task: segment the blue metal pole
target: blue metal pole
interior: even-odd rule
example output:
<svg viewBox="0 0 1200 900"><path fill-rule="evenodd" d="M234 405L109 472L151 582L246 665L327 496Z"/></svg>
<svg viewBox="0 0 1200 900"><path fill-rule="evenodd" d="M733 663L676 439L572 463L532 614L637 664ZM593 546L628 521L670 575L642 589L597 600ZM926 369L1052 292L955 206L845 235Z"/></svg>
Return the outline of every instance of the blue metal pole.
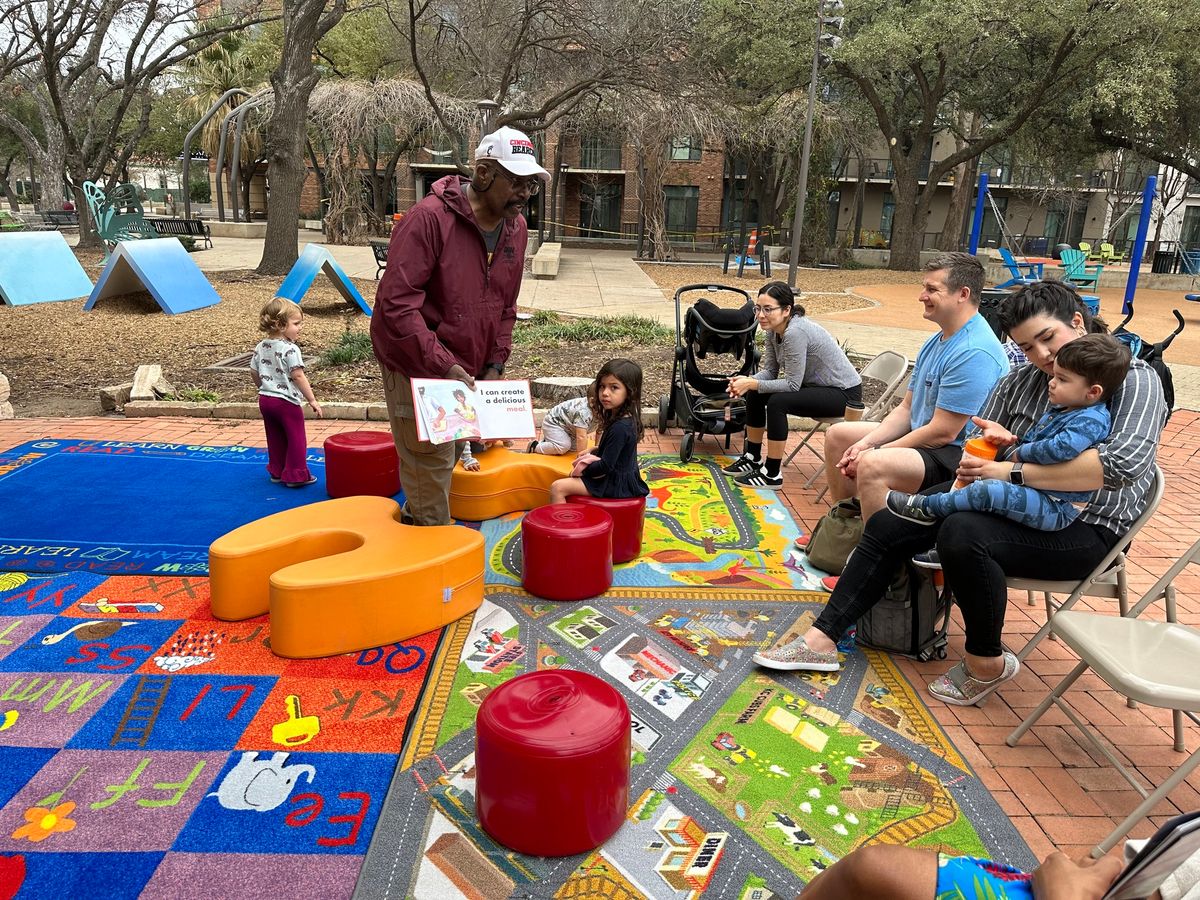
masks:
<svg viewBox="0 0 1200 900"><path fill-rule="evenodd" d="M1127 316L1133 312L1135 294L1150 221L1152 215L1156 189L1157 175L1151 175L1147 177L1142 197L1141 212L1135 242L1131 256L1130 271L1127 282L1122 315Z"/></svg>
<svg viewBox="0 0 1200 900"><path fill-rule="evenodd" d="M984 206L987 197L988 185L988 173L985 171L980 173L969 245L969 253L976 254L978 250L983 218Z"/></svg>

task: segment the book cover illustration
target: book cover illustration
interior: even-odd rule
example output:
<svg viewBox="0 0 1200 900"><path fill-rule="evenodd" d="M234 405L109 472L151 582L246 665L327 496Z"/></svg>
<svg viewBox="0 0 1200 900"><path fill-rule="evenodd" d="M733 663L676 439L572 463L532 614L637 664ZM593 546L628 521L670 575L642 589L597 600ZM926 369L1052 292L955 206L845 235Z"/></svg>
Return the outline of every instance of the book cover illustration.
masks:
<svg viewBox="0 0 1200 900"><path fill-rule="evenodd" d="M442 444L457 440L496 440L534 437L536 432L529 386L526 380L507 380L479 381L473 390L458 380L439 379L412 379L413 396L418 426L418 436L435 444Z"/></svg>

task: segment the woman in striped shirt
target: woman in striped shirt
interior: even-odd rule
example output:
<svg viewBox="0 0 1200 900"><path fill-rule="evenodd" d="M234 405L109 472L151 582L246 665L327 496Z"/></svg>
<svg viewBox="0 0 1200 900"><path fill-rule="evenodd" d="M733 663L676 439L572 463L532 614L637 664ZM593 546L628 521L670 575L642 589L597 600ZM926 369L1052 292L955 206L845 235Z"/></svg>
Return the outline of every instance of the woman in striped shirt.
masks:
<svg viewBox="0 0 1200 900"><path fill-rule="evenodd" d="M836 640L880 600L899 565L936 545L947 584L961 609L966 637L964 659L930 685L931 694L953 705L975 705L1016 674L1020 664L1001 644L1007 598L1006 577L1061 580L1084 579L1117 543L1148 504L1154 478L1157 445L1167 412L1159 377L1145 362L1134 359L1124 382L1107 401L1113 423L1108 437L1073 460L1053 465L1015 464L964 455L957 473L964 482L989 477L1040 489L1094 493L1086 507L1069 527L1053 532L1042 531L982 512L956 512L933 527L909 523L886 510L873 515L821 615L808 631L786 648L788 661L771 664L775 669L827 671L838 669ZM1042 281L1018 290L1001 308L1001 322L1030 362L1000 379L975 423L994 421L1020 438L1049 408L1048 386L1056 353L1063 345L1088 332L1106 333L1107 326L1089 313L1076 292L1060 282Z"/></svg>

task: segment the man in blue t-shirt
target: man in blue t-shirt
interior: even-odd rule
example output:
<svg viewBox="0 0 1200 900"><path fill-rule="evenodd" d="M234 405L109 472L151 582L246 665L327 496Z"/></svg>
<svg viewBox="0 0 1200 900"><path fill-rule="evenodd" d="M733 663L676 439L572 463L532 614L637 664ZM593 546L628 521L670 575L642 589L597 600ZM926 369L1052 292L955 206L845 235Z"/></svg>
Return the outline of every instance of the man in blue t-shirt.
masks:
<svg viewBox="0 0 1200 900"><path fill-rule="evenodd" d="M824 462L833 501L859 496L864 520L883 507L888 489L911 493L952 480L961 455L964 432L972 416L977 414L999 378L1010 369L1004 349L978 309L984 278L983 265L972 255L955 252L938 255L926 265L921 296L924 318L938 325L940 330L921 346L905 398L882 422L841 422L827 430Z"/></svg>

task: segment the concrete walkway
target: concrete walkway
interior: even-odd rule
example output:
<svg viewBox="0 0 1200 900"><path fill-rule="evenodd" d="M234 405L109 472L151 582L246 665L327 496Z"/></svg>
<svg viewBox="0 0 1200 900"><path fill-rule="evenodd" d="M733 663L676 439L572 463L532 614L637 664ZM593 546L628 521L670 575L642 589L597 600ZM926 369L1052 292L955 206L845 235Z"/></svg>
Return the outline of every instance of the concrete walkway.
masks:
<svg viewBox="0 0 1200 900"><path fill-rule="evenodd" d="M675 328L675 305L624 250L563 249L559 272L554 279L537 279L527 272L518 301L523 307L579 315L638 315ZM886 349L898 350L912 359L934 329L917 311L917 285L871 285L871 270L862 270L862 284L847 291L871 303L872 307L813 318L857 353L872 355ZM1200 322L1193 322L1167 354L1174 377L1177 408L1200 410ZM214 248L192 255L203 271L254 269L262 256L262 239L215 238ZM1169 310L1180 306L1187 317L1190 305L1173 291L1139 290L1139 313L1136 326L1150 340L1162 340L1174 323ZM374 281L376 266L371 247L325 245L350 277ZM1100 292L1104 309L1114 327L1119 321L1120 291L1109 289ZM297 247L320 242L322 235L317 232L300 232Z"/></svg>

